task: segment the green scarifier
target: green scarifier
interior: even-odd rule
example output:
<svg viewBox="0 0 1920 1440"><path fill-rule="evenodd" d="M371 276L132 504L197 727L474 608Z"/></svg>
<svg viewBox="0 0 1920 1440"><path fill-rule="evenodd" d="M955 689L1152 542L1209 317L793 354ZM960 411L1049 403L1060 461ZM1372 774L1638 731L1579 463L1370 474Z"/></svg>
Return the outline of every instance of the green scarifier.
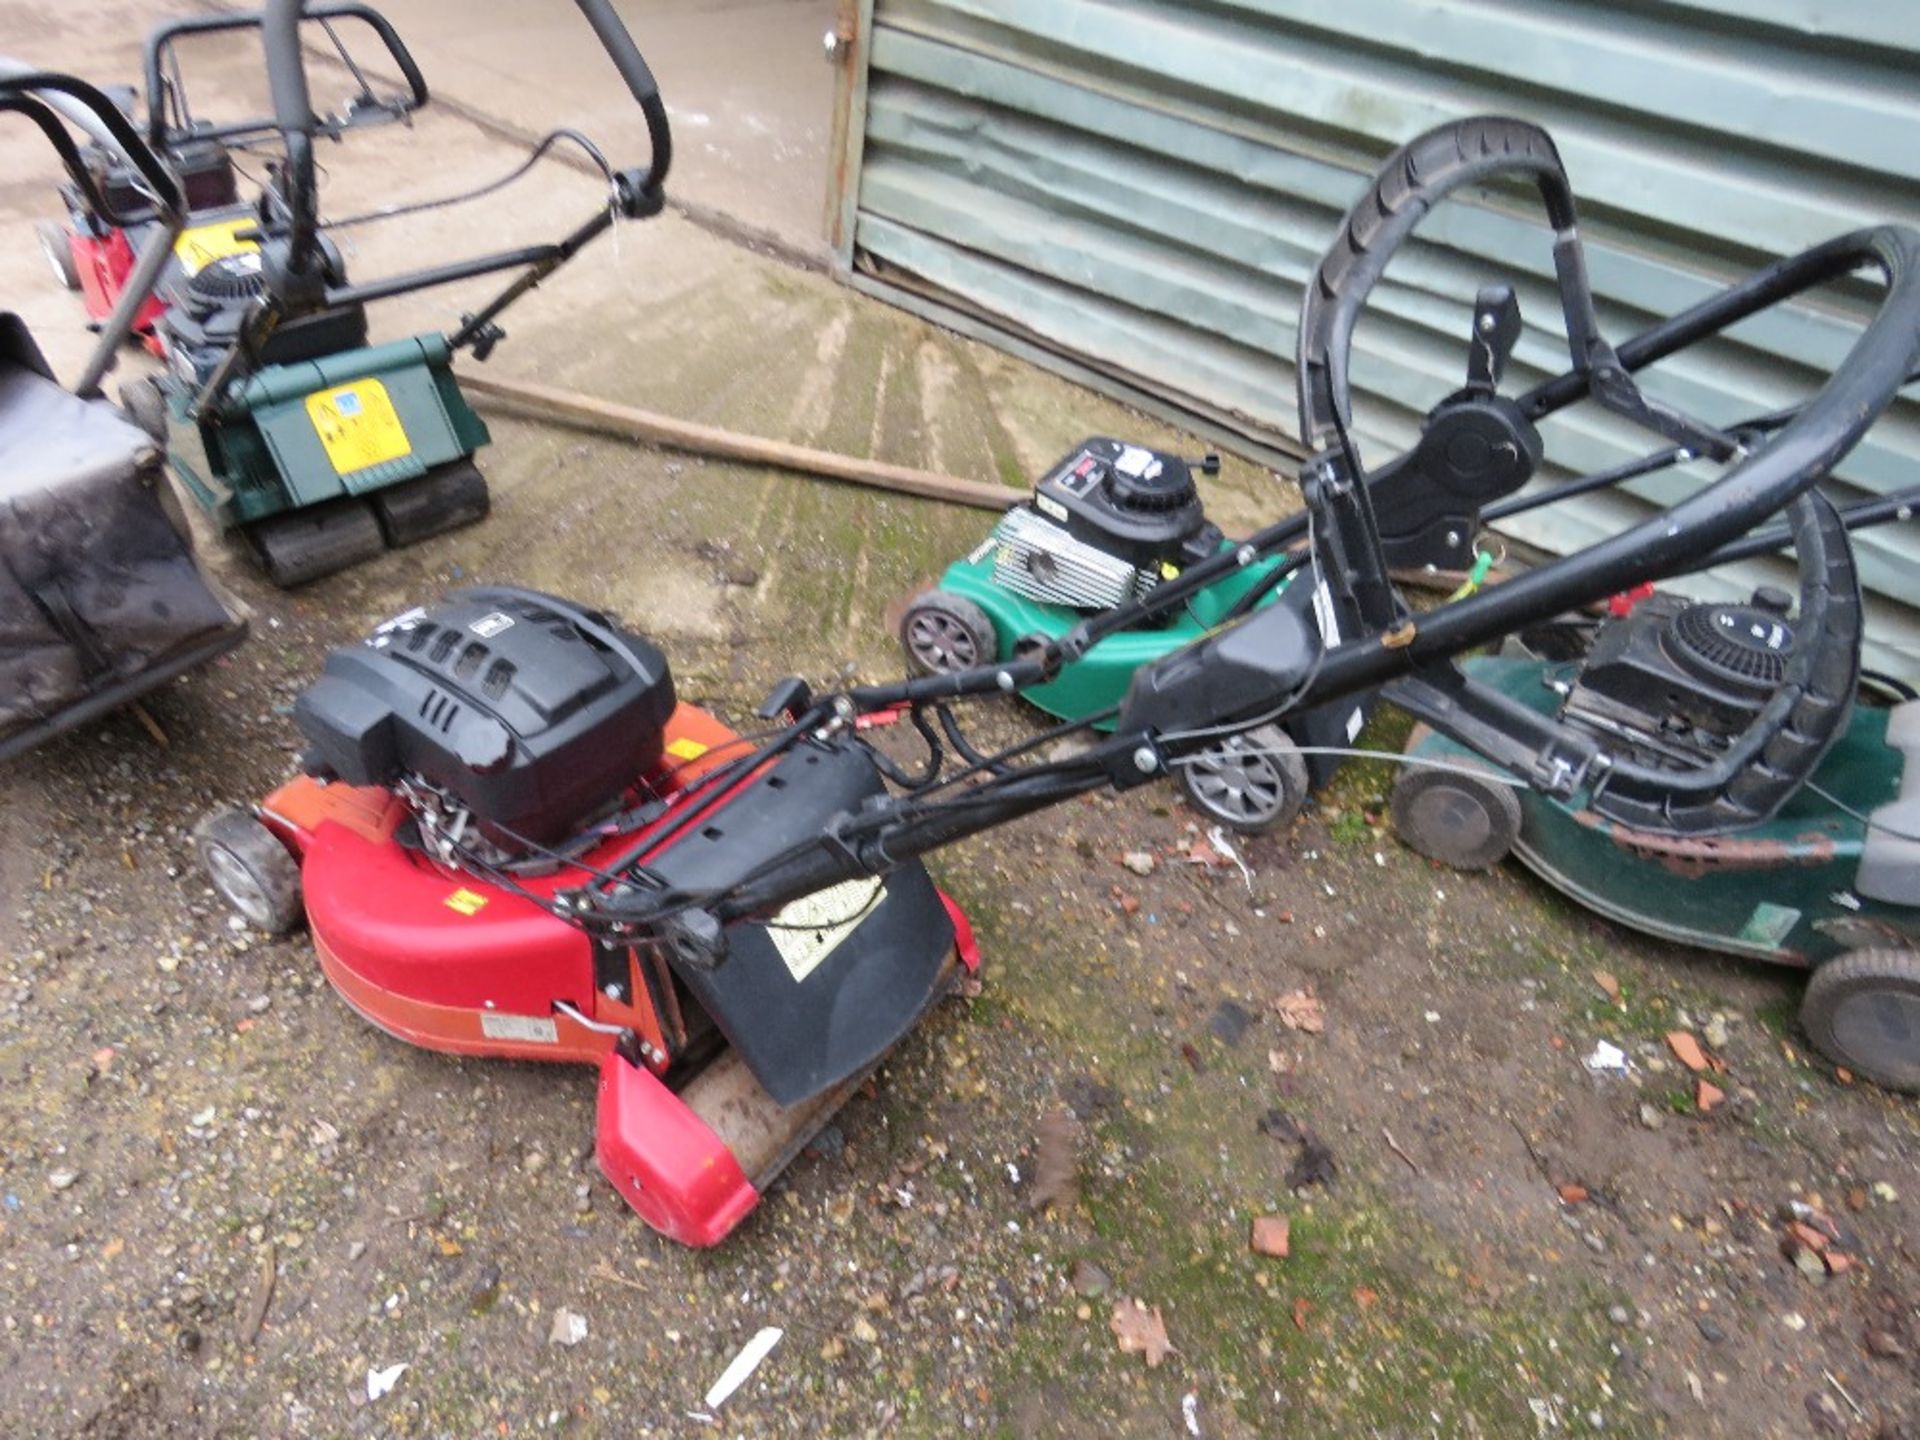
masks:
<svg viewBox="0 0 1920 1440"><path fill-rule="evenodd" d="M196 425L183 414L189 395L175 391L170 419L169 461L181 480L224 527L239 526L341 497L366 496L466 460L491 439L486 426L460 393L451 371L451 348L441 334L424 335L291 364L266 367L248 379L235 398ZM309 397L348 390L365 380L378 380L404 433L405 453L343 472L333 462L308 407Z"/></svg>

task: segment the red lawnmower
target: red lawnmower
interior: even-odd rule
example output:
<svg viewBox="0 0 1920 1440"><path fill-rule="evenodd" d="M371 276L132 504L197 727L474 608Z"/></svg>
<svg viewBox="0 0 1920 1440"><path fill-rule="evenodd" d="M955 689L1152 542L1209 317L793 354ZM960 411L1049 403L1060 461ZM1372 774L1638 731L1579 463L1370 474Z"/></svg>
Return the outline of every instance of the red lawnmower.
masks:
<svg viewBox="0 0 1920 1440"><path fill-rule="evenodd" d="M186 228L172 240L172 258L135 315L135 329L150 352L164 357L163 334L154 325L168 305L168 292L211 264L259 251L253 233L264 218L286 209L275 172L256 201L242 199L236 156L264 150L271 161L281 135L272 116L217 120L195 117L179 55L183 40L261 30L260 12L234 12L168 21L151 32L144 48L145 140L177 178L186 203ZM67 220L41 222L36 228L43 253L59 285L81 293L90 323L105 322L134 275L138 256L162 227L141 173L112 146L92 142L81 149L92 186L68 182L60 187ZM351 129L403 119L428 102L427 87L415 60L384 14L355 0L330 0L306 7L304 34L325 40L359 87L336 113L320 118L318 132L337 139ZM343 38L343 31L359 24L370 29L405 82L404 92L378 94ZM137 95L130 87L108 91L136 124ZM105 212L90 199L89 189L109 201ZM28 68L13 62L0 70Z"/></svg>
<svg viewBox="0 0 1920 1440"><path fill-rule="evenodd" d="M1006 660L819 696L790 678L760 708L767 730L740 737L675 701L662 656L600 613L524 590L475 590L403 615L331 658L294 713L311 746L299 778L254 810L211 819L200 849L216 887L257 924L285 930L307 914L323 966L348 1002L404 1040L464 1052L596 1061L600 1069L599 1156L610 1179L651 1224L696 1244L718 1240L864 1071L905 1034L971 954L964 922L934 889L918 858L936 848L1097 788L1129 789L1173 774L1231 736L1254 734L1296 712L1375 690L1509 779L1655 833L1707 837L1763 823L1805 787L1845 726L1859 678L1862 611L1846 525L1814 486L1854 446L1920 365L1920 234L1889 226L1850 234L1774 265L1614 349L1599 333L1569 186L1550 138L1521 121L1482 117L1441 127L1396 152L1353 210L1310 286L1299 332L1306 523L1289 517L1056 636L1035 636ZM1429 421L1457 427L1461 407L1512 433L1587 399L1723 469L1702 491L1617 537L1419 613L1394 585L1367 476L1347 433L1349 339L1373 284L1426 211L1452 191L1502 178L1531 182L1546 204L1569 337L1570 369L1519 397L1453 396ZM1516 702L1456 657L1535 623L1700 565L1783 513L1800 574L1769 694L1684 751L1650 758L1631 735ZM1806 403L1736 437L1647 398L1633 372L1804 290L1867 269L1886 282L1879 308L1839 367ZM1314 606L1265 606L1139 668L1120 702L988 755L969 739L955 703L1046 684L1108 634L1165 620L1207 586L1285 553L1275 571L1313 576ZM1511 468L1434 476L1474 514L1522 483ZM862 717L900 711L927 747L915 769L868 741ZM1062 759L1052 742L1071 732L1090 742ZM1865 997L1898 1019L1903 997Z"/></svg>

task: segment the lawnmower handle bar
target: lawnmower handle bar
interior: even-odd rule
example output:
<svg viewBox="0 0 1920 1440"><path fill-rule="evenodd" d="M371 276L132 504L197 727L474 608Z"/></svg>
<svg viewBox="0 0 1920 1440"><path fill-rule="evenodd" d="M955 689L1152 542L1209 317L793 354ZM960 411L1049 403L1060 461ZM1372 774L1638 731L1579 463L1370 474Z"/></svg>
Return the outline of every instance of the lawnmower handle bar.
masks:
<svg viewBox="0 0 1920 1440"><path fill-rule="evenodd" d="M267 0L260 20L275 111L286 149L289 225L286 271L293 281L313 277L317 247L311 101L297 33L306 0ZM556 244L527 247L399 275L368 284L322 291L321 297L329 306L370 301L505 270L526 267L525 272L476 316L468 317L451 341L458 348L485 338L495 317L613 223L610 207L602 206L567 238ZM643 112L652 149L647 172L620 172L616 177L617 200L624 213L634 218L657 213L664 203L663 187L672 159L671 129L655 78L609 0L575 0Z"/></svg>
<svg viewBox="0 0 1920 1440"><path fill-rule="evenodd" d="M1589 338L1597 334L1592 297L1576 227L1576 207L1571 185L1552 139L1536 125L1504 117L1474 117L1430 130L1392 154L1342 221L1342 229L1318 265L1304 293L1298 333L1297 367L1300 434L1314 452L1333 446L1350 417L1348 368L1352 331L1388 261L1431 209L1455 191L1500 178L1527 178L1537 187L1555 237L1555 260L1575 368L1585 367Z"/></svg>
<svg viewBox="0 0 1920 1440"><path fill-rule="evenodd" d="M264 13L256 11L188 17L169 21L152 30L144 44L143 71L148 103L147 133L150 143L158 149L178 140L193 138L222 139L272 131L283 126L277 105L274 117L195 127L189 132L177 133L168 124L164 97L168 90L164 61L173 42L182 37L247 29L264 30ZM429 102L428 86L416 60L390 21L381 12L356 0L311 0L302 10L302 19L324 21L347 18L363 21L376 32L409 90L408 111L420 109Z"/></svg>

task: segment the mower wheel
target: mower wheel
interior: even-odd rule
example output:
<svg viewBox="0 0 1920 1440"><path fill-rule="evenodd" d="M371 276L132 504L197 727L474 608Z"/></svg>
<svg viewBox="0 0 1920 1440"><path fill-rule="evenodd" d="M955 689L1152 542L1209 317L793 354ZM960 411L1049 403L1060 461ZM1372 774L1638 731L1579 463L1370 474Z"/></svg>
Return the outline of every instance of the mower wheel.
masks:
<svg viewBox="0 0 1920 1440"><path fill-rule="evenodd" d="M166 446L168 439L168 413L165 398L157 382L152 377L141 377L119 387L120 406L130 420L159 445Z"/></svg>
<svg viewBox="0 0 1920 1440"><path fill-rule="evenodd" d="M235 809L211 814L195 828L195 844L200 861L217 893L255 928L274 935L286 934L298 927L304 917L299 864L280 840L252 815Z"/></svg>
<svg viewBox="0 0 1920 1440"><path fill-rule="evenodd" d="M1828 1059L1889 1090L1920 1094L1920 952L1893 948L1855 949L1816 968L1803 998L1799 1018L1814 1047Z"/></svg>
<svg viewBox="0 0 1920 1440"><path fill-rule="evenodd" d="M1229 737L1189 758L1178 767L1181 786L1189 802L1204 814L1241 834L1261 834L1291 822L1299 814L1309 792L1307 766L1294 741L1276 725L1264 725Z"/></svg>
<svg viewBox="0 0 1920 1440"><path fill-rule="evenodd" d="M35 232L47 263L61 287L69 291L81 290L81 278L73 258L68 232L64 226L54 221L36 222Z"/></svg>
<svg viewBox="0 0 1920 1440"><path fill-rule="evenodd" d="M1459 870L1489 869L1505 858L1520 834L1522 815L1519 799L1512 785L1490 773L1485 776L1425 766L1407 766L1396 780L1389 803L1393 826L1400 839L1421 855Z"/></svg>
<svg viewBox="0 0 1920 1440"><path fill-rule="evenodd" d="M998 640L992 621L976 603L961 596L935 588L911 601L900 621L898 633L911 666L921 674L951 673L979 665L992 664L998 657Z"/></svg>
<svg viewBox="0 0 1920 1440"><path fill-rule="evenodd" d="M260 520L247 528L247 536L268 579L279 588L290 589L380 555L385 548L380 524L371 508L359 498L333 501Z"/></svg>

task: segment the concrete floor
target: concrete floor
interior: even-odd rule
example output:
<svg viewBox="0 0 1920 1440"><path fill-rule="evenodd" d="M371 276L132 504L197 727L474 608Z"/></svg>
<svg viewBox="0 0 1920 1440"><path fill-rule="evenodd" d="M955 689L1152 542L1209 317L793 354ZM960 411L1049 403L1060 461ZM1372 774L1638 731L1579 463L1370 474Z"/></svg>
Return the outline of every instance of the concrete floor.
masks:
<svg viewBox="0 0 1920 1440"><path fill-rule="evenodd" d="M658 78L675 130L675 158L668 189L673 202L746 232L766 234L792 254L822 260L834 70L823 58L821 39L834 20L835 0L622 0L621 12ZM563 125L581 129L619 167L645 165L648 145L638 112L582 17L564 0L532 7L498 0L393 0L383 8L416 55L436 102L419 124L469 116L498 135L533 137ZM32 221L57 217L57 166L41 139L22 121L0 126L0 296L26 318L62 374L78 368L89 350L88 338L72 325L78 307L50 286L32 234ZM167 18L215 7L183 0L88 0L51 7L24 0L0 0L0 53L109 85L135 82L146 33ZM326 213L342 215L350 192L369 205L434 198L461 188L431 147L398 132L361 132L341 146L320 146ZM266 113L268 106L256 41L204 36L180 48L188 87L202 119ZM524 189L495 204L455 211L468 254L482 249L500 232L505 207L527 203ZM351 91L339 67L314 64L309 76L316 107L333 108ZM579 218L574 209L549 216L532 238L550 238ZM511 147L502 147L493 163L461 184L490 179L513 164ZM362 62L375 53L361 28L344 31Z"/></svg>

